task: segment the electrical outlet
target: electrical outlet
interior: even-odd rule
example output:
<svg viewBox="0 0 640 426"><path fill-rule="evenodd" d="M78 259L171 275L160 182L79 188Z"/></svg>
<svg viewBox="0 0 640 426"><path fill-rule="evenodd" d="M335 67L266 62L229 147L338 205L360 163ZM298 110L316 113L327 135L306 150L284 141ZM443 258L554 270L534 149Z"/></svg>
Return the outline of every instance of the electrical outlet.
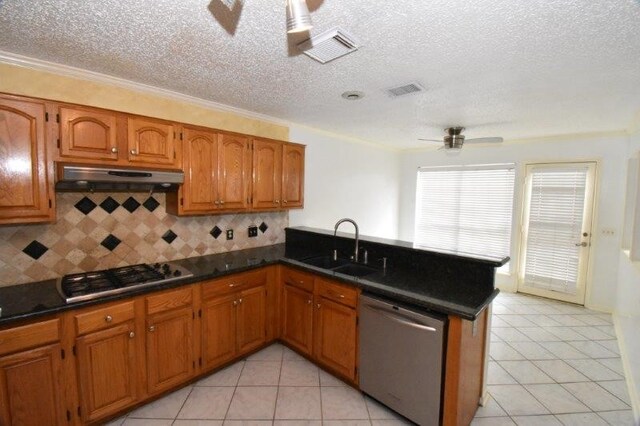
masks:
<svg viewBox="0 0 640 426"><path fill-rule="evenodd" d="M601 232L603 236L611 237L615 235L615 230L612 228L602 228Z"/></svg>
<svg viewBox="0 0 640 426"><path fill-rule="evenodd" d="M233 234L233 229L230 229L226 231L226 239L229 240L233 240L234 235Z"/></svg>
<svg viewBox="0 0 640 426"><path fill-rule="evenodd" d="M248 237L257 237L258 233L258 227L256 226L249 226L248 229Z"/></svg>

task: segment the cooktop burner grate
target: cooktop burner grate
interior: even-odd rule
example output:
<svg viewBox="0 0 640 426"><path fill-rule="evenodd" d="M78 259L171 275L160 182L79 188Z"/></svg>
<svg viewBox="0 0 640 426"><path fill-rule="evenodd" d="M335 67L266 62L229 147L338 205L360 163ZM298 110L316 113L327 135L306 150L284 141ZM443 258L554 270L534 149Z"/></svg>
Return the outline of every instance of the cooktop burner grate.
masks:
<svg viewBox="0 0 640 426"><path fill-rule="evenodd" d="M67 275L57 281L58 290L63 298L68 302L95 299L103 296L121 293L145 286L161 284L193 276L189 270L173 263L157 263L153 265L141 264L92 272Z"/></svg>

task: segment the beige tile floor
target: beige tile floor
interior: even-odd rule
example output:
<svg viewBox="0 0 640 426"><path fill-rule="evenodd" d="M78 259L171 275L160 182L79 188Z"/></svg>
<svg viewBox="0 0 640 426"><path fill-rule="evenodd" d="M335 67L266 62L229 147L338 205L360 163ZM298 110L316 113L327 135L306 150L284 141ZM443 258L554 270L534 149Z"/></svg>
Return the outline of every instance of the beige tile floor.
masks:
<svg viewBox="0 0 640 426"><path fill-rule="evenodd" d="M488 383L489 399L487 405L479 409L472 425L616 425L633 426L632 416L617 343L610 316L575 306L529 296L500 293L494 304ZM167 426L261 425L338 426L412 425L408 421L330 375L282 345L275 344L255 354L178 391L129 413L108 425Z"/></svg>

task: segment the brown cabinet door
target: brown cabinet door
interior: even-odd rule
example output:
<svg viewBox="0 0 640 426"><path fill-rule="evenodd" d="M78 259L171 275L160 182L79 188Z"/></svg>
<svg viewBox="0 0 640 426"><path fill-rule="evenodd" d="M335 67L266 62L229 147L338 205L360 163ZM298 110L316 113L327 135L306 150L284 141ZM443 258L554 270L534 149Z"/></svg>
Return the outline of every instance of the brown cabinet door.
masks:
<svg viewBox="0 0 640 426"><path fill-rule="evenodd" d="M61 379L61 348L59 344L54 344L6 356L0 357L0 424L8 426L22 426L61 425L67 423L62 391L63 387Z"/></svg>
<svg viewBox="0 0 640 426"><path fill-rule="evenodd" d="M306 354L311 354L313 345L313 294L299 288L285 284L283 290L283 308L282 339L298 350Z"/></svg>
<svg viewBox="0 0 640 426"><path fill-rule="evenodd" d="M118 149L116 127L117 117L116 113L100 110L60 107L59 111L60 127L60 157L67 157L118 161Z"/></svg>
<svg viewBox="0 0 640 426"><path fill-rule="evenodd" d="M77 355L77 367L82 418L84 422L94 421L114 413L136 402L136 384L135 380L137 368L136 361L136 339L134 323L131 321L117 326L85 335L76 339Z"/></svg>
<svg viewBox="0 0 640 426"><path fill-rule="evenodd" d="M356 310L337 303L320 296L316 304L315 341L315 358L324 365L350 379L355 381L356 357Z"/></svg>
<svg viewBox="0 0 640 426"><path fill-rule="evenodd" d="M213 211L218 208L218 200L216 192L217 176L217 137L215 133L188 128L184 128L183 164L185 175L185 181L181 189L183 201L181 210L186 213L191 212L202 212Z"/></svg>
<svg viewBox="0 0 640 426"><path fill-rule="evenodd" d="M128 160L134 165L140 164L157 165L172 165L177 167L178 163L175 142L176 130L174 125L166 122L143 118L136 118L128 118Z"/></svg>
<svg viewBox="0 0 640 426"><path fill-rule="evenodd" d="M234 210L245 209L249 207L249 200L251 176L251 161L250 142L248 137L223 133L219 136L218 147L218 196L219 206L221 209Z"/></svg>
<svg viewBox="0 0 640 426"><path fill-rule="evenodd" d="M4 98L0 97L0 224L11 223L32 223L49 221L53 220L54 210L51 208L45 151L45 103L34 101L22 101Z"/></svg>
<svg viewBox="0 0 640 426"><path fill-rule="evenodd" d="M289 144L284 144L283 148L282 183L282 207L287 208L302 207L304 200L304 146Z"/></svg>
<svg viewBox="0 0 640 426"><path fill-rule="evenodd" d="M281 188L282 166L282 143L268 140L254 139L253 144L253 197L252 207L258 209L277 209L281 208Z"/></svg>
<svg viewBox="0 0 640 426"><path fill-rule="evenodd" d="M243 353L248 352L261 346L266 342L266 286L264 285L239 292L237 315L238 352Z"/></svg>
<svg viewBox="0 0 640 426"><path fill-rule="evenodd" d="M204 301L202 305L202 362L204 370L210 370L234 358L236 354L236 321L237 301L236 294L224 296Z"/></svg>
<svg viewBox="0 0 640 426"><path fill-rule="evenodd" d="M193 375L194 371L192 335L193 331L193 313L191 307L167 311L149 316L147 320L147 356L148 390L151 395L171 388L186 381Z"/></svg>

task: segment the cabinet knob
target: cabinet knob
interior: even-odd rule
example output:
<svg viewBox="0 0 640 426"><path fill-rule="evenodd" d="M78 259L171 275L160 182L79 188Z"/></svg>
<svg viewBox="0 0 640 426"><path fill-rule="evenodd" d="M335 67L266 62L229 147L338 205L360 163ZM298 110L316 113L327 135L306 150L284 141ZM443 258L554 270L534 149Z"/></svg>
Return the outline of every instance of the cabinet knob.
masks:
<svg viewBox="0 0 640 426"><path fill-rule="evenodd" d="M215 200L214 203L215 205L219 205L221 203L217 200Z"/></svg>
<svg viewBox="0 0 640 426"><path fill-rule="evenodd" d="M312 302L312 301L310 298L307 302L307 304L311 304Z"/></svg>
<svg viewBox="0 0 640 426"><path fill-rule="evenodd" d="M155 330L155 326L151 325L150 327L149 325L148 331L150 332L154 332Z"/></svg>
<svg viewBox="0 0 640 426"><path fill-rule="evenodd" d="M111 150L112 153L116 153L118 152L118 148L116 147L112 147Z"/></svg>
<svg viewBox="0 0 640 426"><path fill-rule="evenodd" d="M105 322L110 323L111 323L113 319L111 315L107 315L105 318Z"/></svg>
<svg viewBox="0 0 640 426"><path fill-rule="evenodd" d="M129 338L134 338L135 336L135 332L131 331L129 334Z"/></svg>
<svg viewBox="0 0 640 426"><path fill-rule="evenodd" d="M234 300L233 302L233 306L237 306L238 305L238 301Z"/></svg>
<svg viewBox="0 0 640 426"><path fill-rule="evenodd" d="M236 284L234 283L230 283L228 286L232 288L236 286Z"/></svg>
<svg viewBox="0 0 640 426"><path fill-rule="evenodd" d="M320 309L321 308L321 304L318 303L316 306L317 309Z"/></svg>
<svg viewBox="0 0 640 426"><path fill-rule="evenodd" d="M135 149L131 149L130 152L131 155L137 155L137 151Z"/></svg>
<svg viewBox="0 0 640 426"><path fill-rule="evenodd" d="M282 202L283 204L287 204L287 200L283 200Z"/></svg>
<svg viewBox="0 0 640 426"><path fill-rule="evenodd" d="M280 204L280 200L275 200L275 204Z"/></svg>
<svg viewBox="0 0 640 426"><path fill-rule="evenodd" d="M240 305L243 301L243 300L241 297L238 302Z"/></svg>

